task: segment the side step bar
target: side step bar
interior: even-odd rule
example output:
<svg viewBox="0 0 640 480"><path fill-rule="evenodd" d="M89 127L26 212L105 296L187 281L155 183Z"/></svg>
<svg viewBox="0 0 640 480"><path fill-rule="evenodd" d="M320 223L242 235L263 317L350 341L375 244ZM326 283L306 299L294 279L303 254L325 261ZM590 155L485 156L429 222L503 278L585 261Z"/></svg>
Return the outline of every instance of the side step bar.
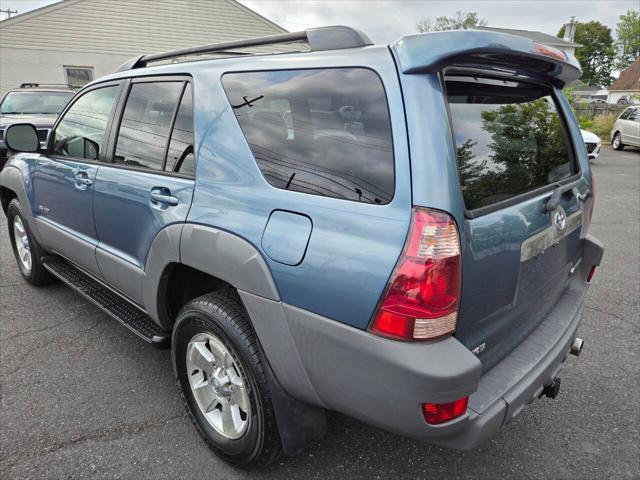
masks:
<svg viewBox="0 0 640 480"><path fill-rule="evenodd" d="M159 348L169 348L171 333L164 330L159 326L142 310L131 303L122 296L106 286L61 257L55 256L45 256L43 260L43 266L53 275L81 294L113 318L144 340Z"/></svg>

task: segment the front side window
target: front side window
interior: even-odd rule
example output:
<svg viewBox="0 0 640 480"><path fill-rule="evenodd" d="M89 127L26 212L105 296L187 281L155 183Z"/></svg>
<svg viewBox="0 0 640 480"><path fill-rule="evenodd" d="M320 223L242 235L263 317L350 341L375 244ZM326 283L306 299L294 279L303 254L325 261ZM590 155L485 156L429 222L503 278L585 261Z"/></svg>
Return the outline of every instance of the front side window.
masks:
<svg viewBox="0 0 640 480"><path fill-rule="evenodd" d="M105 131L116 97L119 87L114 85L89 91L81 96L67 111L55 130L53 148L53 155L92 160L98 160L105 137Z"/></svg>
<svg viewBox="0 0 640 480"><path fill-rule="evenodd" d="M390 202L393 196L395 179L391 127L386 95L381 80L373 71L362 68L333 68L328 69L273 71L225 74L222 79L224 89L257 163L266 181L277 188L368 203L383 204Z"/></svg>
<svg viewBox="0 0 640 480"><path fill-rule="evenodd" d="M158 170L162 170L165 156L165 152L174 114L184 86L184 82L177 81L173 82L133 83L129 93L118 135L114 161L128 166Z"/></svg>
<svg viewBox="0 0 640 480"><path fill-rule="evenodd" d="M576 171L571 155L564 126L549 90L532 84L513 81L451 76L446 79L448 99L455 138L461 186L467 209L471 210L487 206L562 180L573 175Z"/></svg>
<svg viewBox="0 0 640 480"><path fill-rule="evenodd" d="M29 92L19 91L15 91L7 94L0 105L0 113L5 114L59 114L64 108L73 96L73 92L51 92L33 91Z"/></svg>

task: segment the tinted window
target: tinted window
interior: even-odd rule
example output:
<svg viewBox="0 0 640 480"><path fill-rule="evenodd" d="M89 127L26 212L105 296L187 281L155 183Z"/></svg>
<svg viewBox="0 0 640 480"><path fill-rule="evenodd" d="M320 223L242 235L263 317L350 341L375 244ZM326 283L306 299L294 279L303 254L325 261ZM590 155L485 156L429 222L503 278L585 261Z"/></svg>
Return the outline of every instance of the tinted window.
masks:
<svg viewBox="0 0 640 480"><path fill-rule="evenodd" d="M619 117L619 119L628 119L631 113L632 109L626 109L626 110L622 112L622 113Z"/></svg>
<svg viewBox="0 0 640 480"><path fill-rule="evenodd" d="M558 181L571 176L574 172L563 125L549 91L531 84L507 81L450 77L447 82L448 97L455 136L462 189L467 209L474 209L492 204Z"/></svg>
<svg viewBox="0 0 640 480"><path fill-rule="evenodd" d="M164 157L172 121L184 84L183 82L159 82L157 83L136 83L132 85L125 108L119 131L114 162L132 166L161 170L164 162Z"/></svg>
<svg viewBox="0 0 640 480"><path fill-rule="evenodd" d="M629 114L628 116L628 120L635 121L637 121L639 118L638 109L631 109Z"/></svg>
<svg viewBox="0 0 640 480"><path fill-rule="evenodd" d="M7 114L17 113L30 114L58 114L62 111L74 94L71 92L9 92L4 99L0 107L0 113Z"/></svg>
<svg viewBox="0 0 640 480"><path fill-rule="evenodd" d="M194 176L195 172L194 142L193 137L193 98L191 85L187 84L175 121L174 128L171 135L165 171L176 172L187 175Z"/></svg>
<svg viewBox="0 0 640 480"><path fill-rule="evenodd" d="M394 195L394 166L390 120L384 88L378 76L370 70L359 68L259 72L226 74L223 78L223 86L259 167L268 183L278 188L369 203L388 203Z"/></svg>
<svg viewBox="0 0 640 480"><path fill-rule="evenodd" d="M76 101L65 114L55 131L53 150L54 155L97 160L104 142L106 126L113 107L118 89L118 86L110 86L86 92Z"/></svg>

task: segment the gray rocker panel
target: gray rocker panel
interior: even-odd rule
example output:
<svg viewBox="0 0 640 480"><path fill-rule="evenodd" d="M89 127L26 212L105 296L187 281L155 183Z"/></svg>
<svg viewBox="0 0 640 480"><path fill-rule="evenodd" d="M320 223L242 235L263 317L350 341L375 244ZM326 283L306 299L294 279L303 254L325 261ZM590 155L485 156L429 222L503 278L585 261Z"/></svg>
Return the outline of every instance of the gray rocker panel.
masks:
<svg viewBox="0 0 640 480"><path fill-rule="evenodd" d="M95 253L96 245L68 232L46 220L41 218L36 218L34 223L37 225L43 241L41 244L45 250L56 253L78 265L100 279L102 276L97 263Z"/></svg>
<svg viewBox="0 0 640 480"><path fill-rule="evenodd" d="M100 270L102 277L108 284L112 285L127 296L131 300L135 303L140 306L144 305L142 294L142 282L144 275L142 269L103 249L98 245L95 251L96 261Z"/></svg>

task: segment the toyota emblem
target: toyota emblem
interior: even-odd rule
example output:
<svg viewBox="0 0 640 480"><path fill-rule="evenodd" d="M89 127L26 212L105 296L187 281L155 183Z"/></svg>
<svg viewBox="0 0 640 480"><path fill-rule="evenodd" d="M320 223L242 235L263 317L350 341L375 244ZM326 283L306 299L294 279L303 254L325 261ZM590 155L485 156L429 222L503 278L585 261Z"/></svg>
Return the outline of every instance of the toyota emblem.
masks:
<svg viewBox="0 0 640 480"><path fill-rule="evenodd" d="M564 230L566 225L566 215L563 209L562 208L558 208L554 214L554 221L556 228L560 231Z"/></svg>

